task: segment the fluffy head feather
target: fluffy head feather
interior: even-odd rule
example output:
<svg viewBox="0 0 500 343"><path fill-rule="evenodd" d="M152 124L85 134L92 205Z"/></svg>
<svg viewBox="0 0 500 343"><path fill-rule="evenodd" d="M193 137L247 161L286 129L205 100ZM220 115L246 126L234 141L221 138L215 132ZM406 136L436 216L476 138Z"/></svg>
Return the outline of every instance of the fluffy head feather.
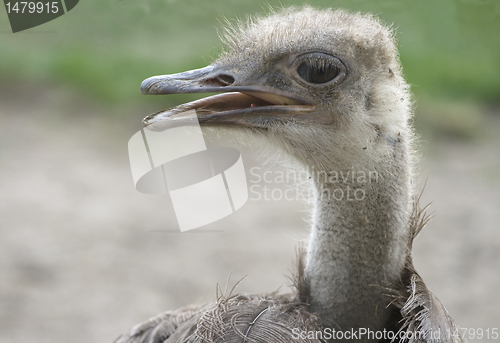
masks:
<svg viewBox="0 0 500 343"><path fill-rule="evenodd" d="M238 72L255 78L266 77L266 84L284 90L299 93L312 101L317 107L315 114L310 116L283 118L267 123L267 131L263 136L270 136L274 144L298 158L305 164L323 168L334 160L336 170L353 167L371 166L392 155L395 144L401 142L410 148L413 140L413 133L409 124L412 114L412 100L400 66L394 32L390 26L384 24L371 14L350 13L342 10L318 10L307 6L300 9L292 8L284 9L265 17L257 17L227 27L223 37L229 49L213 64L224 67L237 68ZM289 57L316 51L328 53L339 58L347 66L347 76L343 82L332 88L320 88L296 82L285 69L290 64ZM412 148L407 151L411 156L408 161L413 162ZM230 136L240 131L231 128Z"/></svg>

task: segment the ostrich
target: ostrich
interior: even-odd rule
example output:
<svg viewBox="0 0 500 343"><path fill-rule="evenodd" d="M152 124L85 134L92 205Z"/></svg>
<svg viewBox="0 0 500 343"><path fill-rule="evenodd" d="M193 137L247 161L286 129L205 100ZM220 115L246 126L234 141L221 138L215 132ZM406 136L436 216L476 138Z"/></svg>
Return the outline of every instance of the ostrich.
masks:
<svg viewBox="0 0 500 343"><path fill-rule="evenodd" d="M202 128L209 134L235 134L246 139L254 136L300 167L316 175L310 178L315 200L309 243L306 252L299 258L295 293L288 295L271 294L255 295L219 295L214 304L198 305L167 312L136 326L128 333L119 337L115 342L324 342L332 338L338 341L371 342L407 341L412 342L463 342L457 334L458 328L441 303L428 289L413 267L411 253L413 239L429 219L420 208L414 187L414 170L417 159L414 147L414 134L411 126L412 104L409 88L403 77L392 30L374 16L337 10L318 10L307 6L299 9L285 9L264 18L256 18L240 27L228 29L225 39L229 48L211 66L178 74L157 76L146 79L141 86L142 94L202 93L207 92L221 93L146 117L143 122L151 130L163 130L167 118L181 117L189 111L195 110ZM350 199L333 196L339 189L345 194L350 190L363 189L363 198ZM357 174L341 182L332 182L330 176L340 172ZM378 179L368 181L361 176L376 173Z"/></svg>

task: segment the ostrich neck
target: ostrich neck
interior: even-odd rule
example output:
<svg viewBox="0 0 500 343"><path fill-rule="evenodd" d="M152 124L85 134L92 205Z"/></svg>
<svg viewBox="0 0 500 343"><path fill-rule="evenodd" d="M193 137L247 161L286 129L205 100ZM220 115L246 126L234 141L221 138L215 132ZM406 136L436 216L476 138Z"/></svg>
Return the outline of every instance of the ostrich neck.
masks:
<svg viewBox="0 0 500 343"><path fill-rule="evenodd" d="M383 330L389 315L387 308L390 300L387 296L386 287L400 278L408 252L409 219L411 210L412 198L409 172L404 161L393 161L377 168L379 170L332 169L325 173L312 172L316 200L306 266L306 276L310 283L311 311L319 314L325 327L346 332L363 328L374 331ZM361 339L351 339L348 341L363 342L368 341L365 336Z"/></svg>

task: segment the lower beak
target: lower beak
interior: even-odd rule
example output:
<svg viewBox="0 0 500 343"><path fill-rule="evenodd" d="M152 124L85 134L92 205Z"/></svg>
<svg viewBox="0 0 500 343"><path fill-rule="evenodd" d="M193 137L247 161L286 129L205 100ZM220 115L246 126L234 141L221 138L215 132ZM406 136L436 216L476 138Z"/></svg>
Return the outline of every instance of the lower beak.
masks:
<svg viewBox="0 0 500 343"><path fill-rule="evenodd" d="M233 125L264 128L270 122L283 116L298 115L312 112L315 108L307 100L295 94L272 88L265 84L265 80L245 77L238 73L231 72L218 66L211 65L203 68L176 74L150 77L141 83L141 93L154 95L167 94L192 93L224 93L198 100L150 115L143 119L143 124L151 130L161 131L167 128L168 123L171 119L180 118L188 111L195 110L201 125Z"/></svg>

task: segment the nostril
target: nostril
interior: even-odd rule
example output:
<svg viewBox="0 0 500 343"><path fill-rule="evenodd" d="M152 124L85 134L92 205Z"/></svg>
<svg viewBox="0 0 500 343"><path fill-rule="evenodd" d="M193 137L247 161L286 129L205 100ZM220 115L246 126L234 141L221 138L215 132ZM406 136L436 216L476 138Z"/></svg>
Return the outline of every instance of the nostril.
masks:
<svg viewBox="0 0 500 343"><path fill-rule="evenodd" d="M217 80L221 82L223 86L225 86L233 84L235 81L235 80L232 76L224 74L220 74L222 75L217 76Z"/></svg>
<svg viewBox="0 0 500 343"><path fill-rule="evenodd" d="M221 74L212 78L202 81L202 83L206 86L225 87L233 84L235 81L234 77L231 76L226 74Z"/></svg>

